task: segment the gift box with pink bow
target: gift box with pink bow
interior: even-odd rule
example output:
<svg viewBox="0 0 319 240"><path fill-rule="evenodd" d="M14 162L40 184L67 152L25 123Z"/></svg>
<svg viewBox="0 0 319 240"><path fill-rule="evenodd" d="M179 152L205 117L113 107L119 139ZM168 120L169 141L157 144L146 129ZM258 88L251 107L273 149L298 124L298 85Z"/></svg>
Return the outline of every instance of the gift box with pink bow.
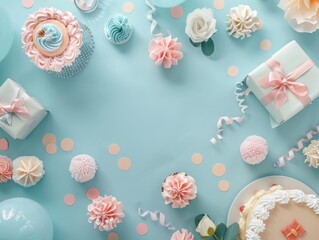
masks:
<svg viewBox="0 0 319 240"><path fill-rule="evenodd" d="M299 112L319 96L319 70L317 67L299 45L295 40L286 45L265 62L260 65L247 76L246 81L247 85L258 99L263 104L270 114L271 118L271 124L273 128L288 120Z"/></svg>
<svg viewBox="0 0 319 240"><path fill-rule="evenodd" d="M47 114L47 112L41 104L35 99L29 96L21 86L17 83L11 79L7 79L0 88L0 127L12 137L15 139L25 139L37 126L44 118Z"/></svg>

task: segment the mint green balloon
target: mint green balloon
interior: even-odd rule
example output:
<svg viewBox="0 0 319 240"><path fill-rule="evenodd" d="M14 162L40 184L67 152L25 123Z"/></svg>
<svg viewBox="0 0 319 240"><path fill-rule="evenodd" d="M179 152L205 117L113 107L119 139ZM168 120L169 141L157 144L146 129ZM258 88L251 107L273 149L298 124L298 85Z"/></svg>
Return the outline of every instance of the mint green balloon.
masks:
<svg viewBox="0 0 319 240"><path fill-rule="evenodd" d="M6 57L11 48L14 37L14 31L9 15L2 9L0 9L0 40L1 44L0 51L0 62Z"/></svg>
<svg viewBox="0 0 319 240"><path fill-rule="evenodd" d="M29 199L23 198L13 198L4 201L0 203L0 240L53 240L53 224L50 217L46 211L41 205L34 201Z"/></svg>

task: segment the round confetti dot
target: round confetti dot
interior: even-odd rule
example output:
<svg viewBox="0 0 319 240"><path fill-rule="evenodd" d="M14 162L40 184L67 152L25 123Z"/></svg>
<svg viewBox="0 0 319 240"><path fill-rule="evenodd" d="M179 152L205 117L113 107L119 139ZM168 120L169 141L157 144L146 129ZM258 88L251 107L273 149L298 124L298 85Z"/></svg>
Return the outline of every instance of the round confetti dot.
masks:
<svg viewBox="0 0 319 240"><path fill-rule="evenodd" d="M57 150L57 147L55 143L48 143L50 144L46 145L46 149L47 153L51 154L55 154Z"/></svg>
<svg viewBox="0 0 319 240"><path fill-rule="evenodd" d="M29 8L33 7L34 3L34 0L23 0L22 3L25 8Z"/></svg>
<svg viewBox="0 0 319 240"><path fill-rule="evenodd" d="M96 188L90 188L89 190L88 188L87 194L87 198L90 200L92 200L98 197L99 197L100 193L98 189Z"/></svg>
<svg viewBox="0 0 319 240"><path fill-rule="evenodd" d="M108 150L110 154L115 155L119 154L120 150L120 146L117 144L110 144L108 148Z"/></svg>
<svg viewBox="0 0 319 240"><path fill-rule="evenodd" d="M238 75L239 71L237 67L235 66L230 66L227 70L228 75L231 77L236 77Z"/></svg>
<svg viewBox="0 0 319 240"><path fill-rule="evenodd" d="M48 133L44 135L42 139L42 142L45 146L51 143L56 143L56 137L55 135L51 133Z"/></svg>
<svg viewBox="0 0 319 240"><path fill-rule="evenodd" d="M226 171L226 169L225 165L221 163L219 163L215 164L212 168L212 173L216 176L220 177L224 175Z"/></svg>
<svg viewBox="0 0 319 240"><path fill-rule="evenodd" d="M134 11L134 7L133 3L129 2L127 2L123 4L123 11L126 13L132 13Z"/></svg>
<svg viewBox="0 0 319 240"><path fill-rule="evenodd" d="M177 19L182 17L184 12L183 8L181 6L177 6L170 9L170 14L173 18Z"/></svg>
<svg viewBox="0 0 319 240"><path fill-rule="evenodd" d="M199 153L196 153L192 155L192 160L193 164L194 164L198 165L202 163L203 159L203 155Z"/></svg>
<svg viewBox="0 0 319 240"><path fill-rule="evenodd" d="M148 232L148 226L145 224L141 223L137 225L136 230L139 235L143 236L147 234Z"/></svg>
<svg viewBox="0 0 319 240"><path fill-rule="evenodd" d="M272 45L271 41L267 39L263 39L265 40L262 40L260 44L260 48L265 51L267 51L271 49Z"/></svg>
<svg viewBox="0 0 319 240"><path fill-rule="evenodd" d="M259 20L259 25L257 27L258 31L259 30L263 28L263 22L260 18Z"/></svg>
<svg viewBox="0 0 319 240"><path fill-rule="evenodd" d="M64 199L64 203L69 206L71 206L75 204L76 199L74 195L72 194L69 194L65 195Z"/></svg>
<svg viewBox="0 0 319 240"><path fill-rule="evenodd" d="M8 150L9 146L8 140L4 138L1 138L0 141L0 151L4 151Z"/></svg>
<svg viewBox="0 0 319 240"><path fill-rule="evenodd" d="M119 237L117 233L113 232L112 232L108 234L108 238L106 239L111 240L119 240Z"/></svg>
<svg viewBox="0 0 319 240"><path fill-rule="evenodd" d="M74 143L72 139L70 138L65 138L61 141L61 145L60 143L62 150L67 151L71 151L73 149L74 145Z"/></svg>
<svg viewBox="0 0 319 240"><path fill-rule="evenodd" d="M215 0L213 3L213 7L218 10L219 10L223 9L225 5L224 0Z"/></svg>
<svg viewBox="0 0 319 240"><path fill-rule="evenodd" d="M225 180L223 180L219 182L218 187L220 191L225 192L229 190L230 186L229 182Z"/></svg>
<svg viewBox="0 0 319 240"><path fill-rule="evenodd" d="M125 157L124 157L120 159L119 158L118 165L119 169L123 171L126 171L130 169L131 165L131 160Z"/></svg>

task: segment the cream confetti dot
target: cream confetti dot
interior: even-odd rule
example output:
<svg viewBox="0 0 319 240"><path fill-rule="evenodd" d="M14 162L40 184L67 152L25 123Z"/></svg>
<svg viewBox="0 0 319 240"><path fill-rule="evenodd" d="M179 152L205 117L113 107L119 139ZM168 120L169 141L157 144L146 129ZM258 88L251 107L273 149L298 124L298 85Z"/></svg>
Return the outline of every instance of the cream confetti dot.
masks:
<svg viewBox="0 0 319 240"><path fill-rule="evenodd" d="M259 30L263 28L263 22L260 18L259 20L259 25L257 27L258 31Z"/></svg>
<svg viewBox="0 0 319 240"><path fill-rule="evenodd" d="M55 154L57 150L57 147L55 143L48 143L50 144L46 145L46 149L47 153L51 154Z"/></svg>
<svg viewBox="0 0 319 240"><path fill-rule="evenodd" d="M218 10L219 10L223 9L225 5L224 0L215 0L213 3L213 7Z"/></svg>
<svg viewBox="0 0 319 240"><path fill-rule="evenodd" d="M262 40L260 44L260 48L265 51L267 51L271 49L272 45L271 41L267 39L263 39L265 40Z"/></svg>
<svg viewBox="0 0 319 240"><path fill-rule="evenodd" d="M115 143L111 144L110 144L108 148L108 150L111 155L115 155L119 154L120 150L120 146L117 144L113 144Z"/></svg>
<svg viewBox="0 0 319 240"><path fill-rule="evenodd" d="M62 150L67 151L71 151L73 149L74 145L74 143L72 139L70 138L65 138L61 141L61 145L60 143Z"/></svg>
<svg viewBox="0 0 319 240"><path fill-rule="evenodd" d="M142 223L141 223L137 225L136 230L139 235L143 236L147 234L148 232L148 226L146 224Z"/></svg>
<svg viewBox="0 0 319 240"><path fill-rule="evenodd" d="M45 146L51 143L56 143L56 137L55 135L51 133L48 133L44 135L42 139L42 142Z"/></svg>
<svg viewBox="0 0 319 240"><path fill-rule="evenodd" d="M173 18L177 19L182 17L184 12L183 8L181 6L177 6L170 9L170 14Z"/></svg>
<svg viewBox="0 0 319 240"><path fill-rule="evenodd" d="M219 190L223 192L227 192L229 190L230 186L229 182L225 180L223 180L219 182L218 186Z"/></svg>
<svg viewBox="0 0 319 240"><path fill-rule="evenodd" d="M22 3L25 8L29 8L33 7L34 3L34 0L23 0Z"/></svg>
<svg viewBox="0 0 319 240"><path fill-rule="evenodd" d="M235 66L230 66L227 70L228 75L231 77L236 77L238 75L239 71L237 67Z"/></svg>
<svg viewBox="0 0 319 240"><path fill-rule="evenodd" d="M131 160L128 158L124 157L120 159L119 158L118 165L119 169L123 171L126 171L130 169L131 165Z"/></svg>
<svg viewBox="0 0 319 240"><path fill-rule="evenodd" d="M203 155L199 153L196 153L192 155L192 160L193 164L198 165L202 163L203 159Z"/></svg>
<svg viewBox="0 0 319 240"><path fill-rule="evenodd" d="M117 233L113 232L112 232L108 234L108 236L107 240L119 240L119 237Z"/></svg>
<svg viewBox="0 0 319 240"><path fill-rule="evenodd" d="M75 196L72 194L69 194L65 195L64 199L64 203L69 206L71 206L75 204L76 200Z"/></svg>
<svg viewBox="0 0 319 240"><path fill-rule="evenodd" d="M134 10L134 4L130 2L125 2L123 5L123 11L126 13L132 13Z"/></svg>
<svg viewBox="0 0 319 240"><path fill-rule="evenodd" d="M226 169L225 165L221 163L219 163L215 164L212 168L212 173L216 176L220 177L224 175L226 171Z"/></svg>

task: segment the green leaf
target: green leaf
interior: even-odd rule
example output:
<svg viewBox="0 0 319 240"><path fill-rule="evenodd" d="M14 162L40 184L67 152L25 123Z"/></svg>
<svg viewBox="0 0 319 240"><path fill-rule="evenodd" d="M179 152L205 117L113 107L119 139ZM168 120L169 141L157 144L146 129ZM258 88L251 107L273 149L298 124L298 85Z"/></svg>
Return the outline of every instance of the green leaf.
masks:
<svg viewBox="0 0 319 240"><path fill-rule="evenodd" d="M218 225L216 231L215 230L215 234L219 239L220 240L224 240L224 236L227 229L226 225L223 223L222 223Z"/></svg>
<svg viewBox="0 0 319 240"><path fill-rule="evenodd" d="M197 228L198 225L201 220L205 215L206 214L201 214L195 217L195 227Z"/></svg>
<svg viewBox="0 0 319 240"><path fill-rule="evenodd" d="M214 43L212 39L210 38L207 42L203 42L201 43L201 47L203 54L207 56L211 56L214 51Z"/></svg>
<svg viewBox="0 0 319 240"><path fill-rule="evenodd" d="M224 237L224 240L237 240L239 236L239 227L238 223L234 223L230 225L227 230Z"/></svg>
<svg viewBox="0 0 319 240"><path fill-rule="evenodd" d="M201 43L196 43L194 42L190 39L189 39L191 43L194 47L198 47Z"/></svg>

